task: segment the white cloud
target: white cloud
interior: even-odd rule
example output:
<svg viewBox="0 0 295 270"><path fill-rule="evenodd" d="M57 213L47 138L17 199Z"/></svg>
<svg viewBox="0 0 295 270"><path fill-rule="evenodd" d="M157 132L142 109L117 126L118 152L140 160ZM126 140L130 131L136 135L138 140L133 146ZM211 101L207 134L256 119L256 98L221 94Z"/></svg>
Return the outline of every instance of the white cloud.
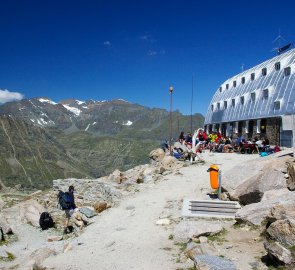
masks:
<svg viewBox="0 0 295 270"><path fill-rule="evenodd" d="M111 46L111 42L109 41L105 41L102 43L106 46Z"/></svg>
<svg viewBox="0 0 295 270"><path fill-rule="evenodd" d="M140 36L140 39L148 42L153 43L157 42L158 41L154 38L153 37L153 36L149 34L144 34L146 35Z"/></svg>
<svg viewBox="0 0 295 270"><path fill-rule="evenodd" d="M23 99L24 96L20 93L16 92L11 92L7 90L8 89L2 90L0 88L0 103L4 103L12 101L20 100Z"/></svg>
<svg viewBox="0 0 295 270"><path fill-rule="evenodd" d="M153 56L157 55L157 51L149 50L147 54L149 56Z"/></svg>

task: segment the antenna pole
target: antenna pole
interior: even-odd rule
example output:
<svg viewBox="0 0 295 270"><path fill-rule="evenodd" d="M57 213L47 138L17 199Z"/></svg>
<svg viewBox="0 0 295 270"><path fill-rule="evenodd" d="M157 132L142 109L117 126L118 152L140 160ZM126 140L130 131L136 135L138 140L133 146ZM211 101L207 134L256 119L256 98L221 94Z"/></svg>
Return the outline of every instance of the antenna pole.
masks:
<svg viewBox="0 0 295 270"><path fill-rule="evenodd" d="M192 85L191 100L191 133L193 133L193 119L192 115L193 103L193 94L194 80L194 73L192 76Z"/></svg>

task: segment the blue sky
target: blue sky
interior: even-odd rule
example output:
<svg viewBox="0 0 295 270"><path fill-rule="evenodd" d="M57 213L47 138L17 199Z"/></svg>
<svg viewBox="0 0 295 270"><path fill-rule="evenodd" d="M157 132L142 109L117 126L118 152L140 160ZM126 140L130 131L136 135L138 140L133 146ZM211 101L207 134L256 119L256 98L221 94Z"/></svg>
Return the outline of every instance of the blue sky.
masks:
<svg viewBox="0 0 295 270"><path fill-rule="evenodd" d="M12 99L39 97L48 97L55 101L67 98L105 100L120 98L146 106L169 109L169 85L174 86L173 101L173 110L177 109L186 114L190 114L190 105L192 85L192 77L194 73L194 88L193 113L198 112L205 114L212 96L222 82L241 71L241 64L247 69L276 55L271 50L276 44L272 43L280 31L286 42L295 42L295 23L294 16L295 2L290 0L280 1L217 1L173 0L168 1L141 0L109 1L71 0L17 0L4 1L0 2L0 89L9 89L0 93L0 100L5 101Z"/></svg>

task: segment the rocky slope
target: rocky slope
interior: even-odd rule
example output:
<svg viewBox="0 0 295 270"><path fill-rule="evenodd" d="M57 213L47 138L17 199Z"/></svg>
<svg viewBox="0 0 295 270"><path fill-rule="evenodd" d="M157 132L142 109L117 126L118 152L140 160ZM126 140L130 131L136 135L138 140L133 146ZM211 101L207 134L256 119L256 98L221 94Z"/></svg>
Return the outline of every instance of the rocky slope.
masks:
<svg viewBox="0 0 295 270"><path fill-rule="evenodd" d="M50 186L53 179L64 177L84 177L89 176L87 167L79 161L68 154L64 146L43 129L20 119L9 116L0 116L0 157L1 185L0 189L6 186L14 186L20 183L23 187L40 188L44 188Z"/></svg>
<svg viewBox="0 0 295 270"><path fill-rule="evenodd" d="M2 186L14 186L20 184L24 187L31 188L48 188L52 179L71 177L85 177L96 178L110 173L115 169L125 170L148 161L148 153L153 149L159 146L162 139L169 137L169 113L161 109L152 109L122 100L104 101L81 101L72 99L64 100L59 103L54 102L47 98L33 98L4 104L0 106L0 116L3 122L0 128L3 140L0 141L0 161ZM177 112L173 112L173 137L177 137L180 130L190 130L190 116L185 116ZM193 124L195 128L203 126L203 116L196 113L193 117Z"/></svg>

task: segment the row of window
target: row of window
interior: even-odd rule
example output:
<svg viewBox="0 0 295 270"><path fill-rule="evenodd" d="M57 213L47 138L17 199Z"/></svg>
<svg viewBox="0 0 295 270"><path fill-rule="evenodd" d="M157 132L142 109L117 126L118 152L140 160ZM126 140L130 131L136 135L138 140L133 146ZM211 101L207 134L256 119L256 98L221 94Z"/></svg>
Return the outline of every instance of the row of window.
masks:
<svg viewBox="0 0 295 270"><path fill-rule="evenodd" d="M287 67L285 68L284 69L284 74L285 76L289 76L291 73L291 67ZM281 69L281 65L280 62L276 62L278 63L275 63L275 70L278 71ZM261 71L262 76L266 76L267 74L267 68L263 68ZM255 80L255 73L251 73L250 77L251 81ZM242 77L241 80L241 84L245 84L245 77ZM233 87L236 87L237 85L237 80L233 81ZM228 90L230 86L229 83L225 85L226 90ZM221 85L219 88L220 93L223 89Z"/></svg>
<svg viewBox="0 0 295 270"><path fill-rule="evenodd" d="M267 100L269 97L269 89L264 89L262 92L262 98ZM256 98L256 93L254 92L253 91L250 95L250 102L255 102ZM280 101L275 101L274 104L274 108L275 110L279 110L280 108ZM240 104L243 105L244 105L245 101L245 97L243 96L241 96L240 99ZM236 99L234 97L231 101L231 106L234 107L235 107L236 103ZM223 104L223 108L226 109L227 109L228 104L227 101L224 101ZM220 110L220 102L219 102L215 105L217 105L217 110ZM212 104L211 107L211 111L215 110L214 109L214 104Z"/></svg>

